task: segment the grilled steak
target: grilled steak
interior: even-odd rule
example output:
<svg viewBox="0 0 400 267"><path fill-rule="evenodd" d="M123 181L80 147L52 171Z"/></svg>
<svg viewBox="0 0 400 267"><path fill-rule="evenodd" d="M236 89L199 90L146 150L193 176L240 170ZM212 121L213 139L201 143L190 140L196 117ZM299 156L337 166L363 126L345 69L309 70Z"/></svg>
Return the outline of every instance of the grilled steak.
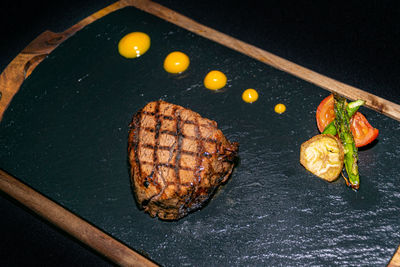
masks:
<svg viewBox="0 0 400 267"><path fill-rule="evenodd" d="M133 183L135 195L138 205L152 216L156 216L164 220L175 220L186 216L189 212L201 208L212 196L218 186L226 181L231 173L233 168L238 149L238 144L229 142L218 128L216 122L202 117L197 113L185 108L159 100L148 104L134 115L130 126L128 148L132 185Z"/></svg>

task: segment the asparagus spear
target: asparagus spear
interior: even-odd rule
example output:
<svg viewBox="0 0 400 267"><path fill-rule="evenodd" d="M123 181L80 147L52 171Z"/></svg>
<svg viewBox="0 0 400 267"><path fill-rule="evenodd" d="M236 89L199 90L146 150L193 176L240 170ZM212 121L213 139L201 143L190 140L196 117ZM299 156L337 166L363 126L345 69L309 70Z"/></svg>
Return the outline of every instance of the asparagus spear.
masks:
<svg viewBox="0 0 400 267"><path fill-rule="evenodd" d="M360 106L364 105L365 103L365 101L361 100L357 100L348 104L346 108L349 118L350 118L356 113ZM333 121L327 125L322 133L323 134L329 134L336 135L337 133L337 131L335 125L335 120Z"/></svg>
<svg viewBox="0 0 400 267"><path fill-rule="evenodd" d="M345 152L344 160L346 171L348 175L347 185L355 189L359 189L359 180L358 163L357 165L358 157L358 153L350 128L350 117L347 110L346 105L346 100L345 98L335 94L334 97L335 102L334 107L336 118L334 123L340 138L344 147L344 154Z"/></svg>

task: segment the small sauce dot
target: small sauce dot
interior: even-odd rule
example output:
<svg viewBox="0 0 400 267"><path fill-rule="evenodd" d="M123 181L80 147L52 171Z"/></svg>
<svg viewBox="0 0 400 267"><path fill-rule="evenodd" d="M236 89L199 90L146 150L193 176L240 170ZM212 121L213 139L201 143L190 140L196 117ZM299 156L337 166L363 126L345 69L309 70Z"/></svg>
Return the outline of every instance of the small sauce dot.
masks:
<svg viewBox="0 0 400 267"><path fill-rule="evenodd" d="M278 104L274 107L274 111L279 114L281 114L285 112L286 110L286 106L283 104L280 103Z"/></svg>
<svg viewBox="0 0 400 267"><path fill-rule="evenodd" d="M248 89L247 89L243 92L242 97L243 101L247 102L248 103L252 103L258 100L258 92L254 89L250 88Z"/></svg>

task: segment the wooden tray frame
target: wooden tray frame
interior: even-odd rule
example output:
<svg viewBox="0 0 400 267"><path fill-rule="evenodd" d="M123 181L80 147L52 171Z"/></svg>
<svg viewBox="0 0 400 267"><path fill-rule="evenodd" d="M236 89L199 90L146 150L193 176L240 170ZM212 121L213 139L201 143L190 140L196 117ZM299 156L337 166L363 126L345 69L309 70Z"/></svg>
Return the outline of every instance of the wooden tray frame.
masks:
<svg viewBox="0 0 400 267"><path fill-rule="evenodd" d="M0 122L5 111L22 84L40 62L60 44L81 29L108 14L128 6L132 6L137 8L199 35L263 62L271 66L291 74L329 91L342 95L351 100L362 99L366 101L366 106L396 120L400 121L400 105L394 103L359 89L315 72L263 50L198 23L174 11L148 0L120 0L82 20L63 32L57 33L46 31L41 34L35 39L19 54L10 63L0 75ZM157 266L156 264L74 214L39 193L4 171L0 170L0 190L1 190L53 224L97 251L112 261L123 266ZM389 267L400 266L400 245L388 264Z"/></svg>

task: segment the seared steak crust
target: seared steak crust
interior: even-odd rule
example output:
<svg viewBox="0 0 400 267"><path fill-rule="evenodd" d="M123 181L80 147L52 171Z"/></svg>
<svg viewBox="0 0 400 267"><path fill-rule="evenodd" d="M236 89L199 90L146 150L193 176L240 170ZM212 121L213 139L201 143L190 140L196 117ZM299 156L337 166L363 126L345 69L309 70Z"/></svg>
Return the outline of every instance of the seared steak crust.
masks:
<svg viewBox="0 0 400 267"><path fill-rule="evenodd" d="M201 208L213 194L216 188L227 180L232 171L238 148L238 144L229 142L218 128L216 122L202 117L197 113L185 108L159 100L148 104L134 115L130 127L128 145L128 153L130 165L131 177L136 199L140 207L153 216L157 216L161 219L168 220L174 220L184 217L191 211Z"/></svg>

